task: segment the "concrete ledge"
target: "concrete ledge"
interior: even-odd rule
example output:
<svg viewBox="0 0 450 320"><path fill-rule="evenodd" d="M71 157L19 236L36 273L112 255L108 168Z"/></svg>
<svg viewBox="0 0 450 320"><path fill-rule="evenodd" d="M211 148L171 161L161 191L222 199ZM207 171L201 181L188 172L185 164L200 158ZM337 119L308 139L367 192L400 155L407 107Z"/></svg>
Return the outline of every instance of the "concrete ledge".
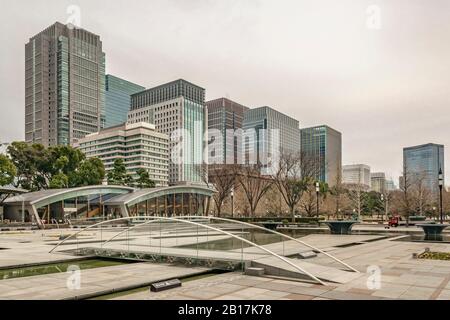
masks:
<svg viewBox="0 0 450 320"><path fill-rule="evenodd" d="M254 267L250 267L245 269L245 275L252 276L263 276L265 272L265 269L263 268Z"/></svg>
<svg viewBox="0 0 450 320"><path fill-rule="evenodd" d="M307 259L317 257L317 254L315 252L311 251L308 251L304 252L300 252L299 254L299 258L302 259Z"/></svg>

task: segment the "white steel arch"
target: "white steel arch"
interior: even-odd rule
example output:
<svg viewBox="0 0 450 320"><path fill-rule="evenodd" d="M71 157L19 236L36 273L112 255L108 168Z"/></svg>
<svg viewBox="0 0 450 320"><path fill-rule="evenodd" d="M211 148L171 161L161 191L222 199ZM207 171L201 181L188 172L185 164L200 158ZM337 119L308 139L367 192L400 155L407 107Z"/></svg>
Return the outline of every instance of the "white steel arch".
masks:
<svg viewBox="0 0 450 320"><path fill-rule="evenodd" d="M160 220L180 222L189 224L201 227L222 233L251 245L268 253L278 259L283 261L309 277L321 285L325 285L325 283L312 274L283 257L268 249L254 243L246 239L240 237L229 232L213 227L194 222L192 221L174 218L162 217L157 217L141 216L140 218L152 219L154 221ZM71 235L57 244L53 249L48 252L51 253L57 248L65 242L75 236L87 230L100 225L116 221L128 220L135 219L135 217L125 217L112 220L101 222L88 227L77 232ZM198 216L194 218L199 218Z"/></svg>
<svg viewBox="0 0 450 320"><path fill-rule="evenodd" d="M176 219L208 219L209 221L214 220L235 223L257 229L266 231L283 237L296 242L310 248L311 249L319 252L348 268L353 272L360 273L359 271L351 266L330 254L318 248L298 239L273 230L249 223L224 218L203 216L180 216ZM154 221L150 221L137 225L133 226L121 231L112 237L103 244L105 245L122 234L133 229L152 223ZM140 217L134 217L137 218L146 218L146 216L142 216Z"/></svg>

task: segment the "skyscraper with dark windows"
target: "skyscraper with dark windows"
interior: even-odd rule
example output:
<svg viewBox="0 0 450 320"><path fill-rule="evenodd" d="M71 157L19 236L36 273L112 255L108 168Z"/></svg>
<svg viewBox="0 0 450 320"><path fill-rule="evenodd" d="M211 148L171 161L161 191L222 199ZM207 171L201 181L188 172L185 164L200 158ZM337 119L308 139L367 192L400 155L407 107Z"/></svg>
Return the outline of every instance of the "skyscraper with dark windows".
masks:
<svg viewBox="0 0 450 320"><path fill-rule="evenodd" d="M147 122L154 123L157 131L166 134L170 137L169 147L170 151L169 178L169 184L196 183L203 183L208 178L204 166L207 161L204 157L204 151L207 145L204 139L207 128L207 109L205 105L205 90L199 86L182 79L180 79L131 95L131 109L128 115L128 123Z"/></svg>
<svg viewBox="0 0 450 320"><path fill-rule="evenodd" d="M444 157L444 145L430 143L422 145L404 148L403 151L403 178L400 182L400 189L405 182L405 176L408 184L417 185L419 182L431 192L435 195L437 195L439 191L439 171L440 169L445 176Z"/></svg>
<svg viewBox="0 0 450 320"><path fill-rule="evenodd" d="M243 163L246 164L259 163L262 167L262 173L265 175L272 175L276 169L276 165L282 154L298 154L300 150L300 143L299 139L300 135L299 122L295 119L272 108L265 106L259 108L251 109L245 112L243 126L244 133L242 139L244 148Z"/></svg>
<svg viewBox="0 0 450 320"><path fill-rule="evenodd" d="M106 75L105 88L105 127L110 127L122 124L127 121L127 116L131 106L131 95L138 92L145 90L145 87L136 84L112 75Z"/></svg>
<svg viewBox="0 0 450 320"><path fill-rule="evenodd" d="M208 129L211 133L214 130L220 131L220 146L214 142L210 145L209 154L209 164L237 164L239 154L242 154L242 142L239 130L243 128L244 114L249 108L226 98L221 98L206 102L208 110ZM212 137L212 133L211 135L211 139L218 139L219 137ZM211 147L213 145L216 147L213 151Z"/></svg>
<svg viewBox="0 0 450 320"><path fill-rule="evenodd" d="M63 24L57 22L31 38L25 46L25 141L32 143L40 143L46 146L57 145L69 145L88 134L99 131L104 125L105 119L105 55L102 49L102 43L99 36L86 30Z"/></svg>
<svg viewBox="0 0 450 320"><path fill-rule="evenodd" d="M342 182L342 134L339 132L325 125L324 125L314 127L301 129L301 150L305 157L310 157L314 160L313 163L318 167L313 171L317 172L317 180L327 183L330 187Z"/></svg>

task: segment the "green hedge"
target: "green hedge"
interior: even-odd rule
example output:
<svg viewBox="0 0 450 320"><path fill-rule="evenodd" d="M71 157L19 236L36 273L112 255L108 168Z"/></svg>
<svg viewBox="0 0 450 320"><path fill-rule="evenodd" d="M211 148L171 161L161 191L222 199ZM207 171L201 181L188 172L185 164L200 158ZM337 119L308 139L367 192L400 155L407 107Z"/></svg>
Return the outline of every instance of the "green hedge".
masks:
<svg viewBox="0 0 450 320"><path fill-rule="evenodd" d="M256 223L272 222L283 223L287 221L289 223L293 222L292 221L292 217L261 217L249 218L245 217L247 218L234 218L234 220L245 222L258 222ZM295 219L295 223L302 223L307 224L316 223L316 225L319 221L323 221L326 219L323 217L319 218L315 217L300 217L302 218L297 218Z"/></svg>
<svg viewBox="0 0 450 320"><path fill-rule="evenodd" d="M425 221L426 219L426 217L424 216L410 216L410 221Z"/></svg>

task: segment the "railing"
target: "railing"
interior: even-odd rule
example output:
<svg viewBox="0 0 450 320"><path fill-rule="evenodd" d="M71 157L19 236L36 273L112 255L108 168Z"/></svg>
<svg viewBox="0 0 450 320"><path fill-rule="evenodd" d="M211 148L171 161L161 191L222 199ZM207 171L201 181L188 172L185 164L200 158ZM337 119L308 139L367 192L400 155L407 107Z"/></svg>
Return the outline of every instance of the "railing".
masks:
<svg viewBox="0 0 450 320"><path fill-rule="evenodd" d="M207 230L211 230L238 240L242 243L241 252L241 262L243 263L243 258L244 254L243 245L245 243L262 251L282 261L321 285L325 285L325 283L312 274L301 267L293 263L284 257L264 247L230 232L217 228L186 219L198 219L198 218L211 220L211 217L204 217L192 216L176 218L161 217L141 216L141 219L149 219L151 220L139 225L130 227L119 233L122 234L126 231L128 236L131 229L141 226L148 225L153 223L160 222L160 236L161 234L161 224L163 221L170 222L179 222L197 227L197 232L199 227ZM104 221L88 227L73 234L59 242L55 247L50 250L50 253L54 252L56 249L67 241L90 229L96 228L100 227L101 234L100 239L103 248L103 231L102 227L106 224L113 222L135 220L137 217L125 217L106 221ZM127 236L127 246L129 252L129 245L130 238ZM224 221L236 223L234 221L225 219ZM247 226L255 227L255 226L247 223ZM198 231L197 233L197 247L198 245ZM109 239L106 243L110 242L113 239ZM197 248L197 258L199 253ZM245 225L241 223L242 228ZM285 236L282 233L278 235ZM78 249L78 240L77 242L77 251ZM160 246L160 250L162 250L161 245ZM261 228L267 231L267 229Z"/></svg>
<svg viewBox="0 0 450 320"><path fill-rule="evenodd" d="M210 221L222 221L227 222L234 223L261 230L263 230L270 233L275 234L303 245L330 258L354 272L358 273L360 272L351 266L330 254L318 248L298 239L276 231L269 229L253 224L235 220L223 218L215 217L201 217L202 219L206 219ZM124 233L143 226L153 221L148 222L130 227L129 228L118 233L108 240L102 244L103 246L107 244L118 237ZM189 219L198 218L200 217L188 216L181 216L177 219Z"/></svg>

